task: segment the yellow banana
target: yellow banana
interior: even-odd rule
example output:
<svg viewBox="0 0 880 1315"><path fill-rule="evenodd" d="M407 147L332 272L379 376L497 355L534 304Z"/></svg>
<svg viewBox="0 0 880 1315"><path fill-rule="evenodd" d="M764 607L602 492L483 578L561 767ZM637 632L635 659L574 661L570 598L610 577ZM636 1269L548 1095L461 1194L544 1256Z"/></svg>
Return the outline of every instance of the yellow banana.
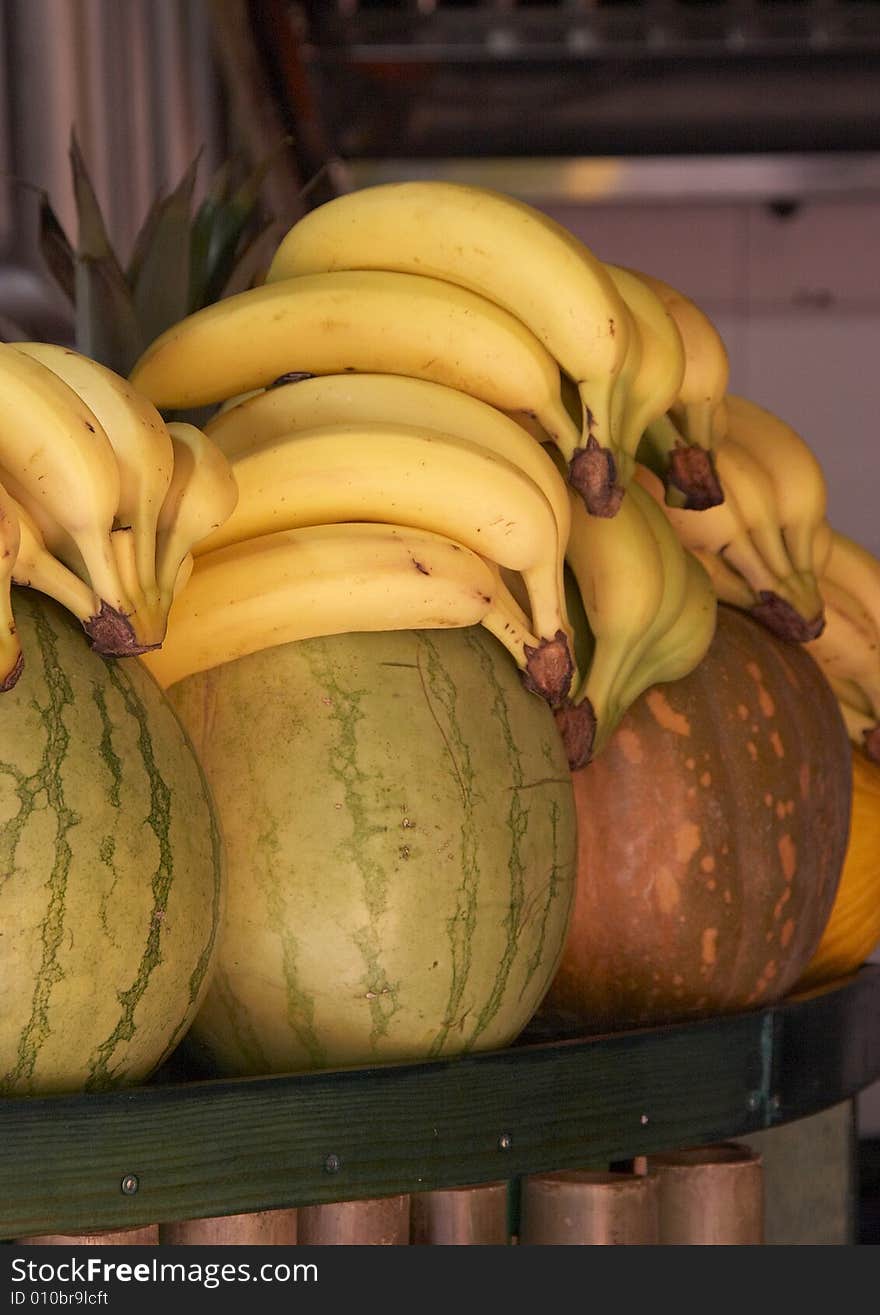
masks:
<svg viewBox="0 0 880 1315"><path fill-rule="evenodd" d="M848 589L825 576L821 581L826 623L823 632L805 646L826 674L841 703L846 703L849 713L855 710L855 701L851 692L853 686L860 692L860 708L871 710L867 725L860 725L860 744L871 757L877 757L880 752L880 631L872 615Z"/></svg>
<svg viewBox="0 0 880 1315"><path fill-rule="evenodd" d="M13 570L14 584L34 589L55 599L78 619L88 634L94 629L101 610L101 602L88 584L50 551L45 542L41 529L28 510L15 499L11 499L19 521L20 539L18 552Z"/></svg>
<svg viewBox="0 0 880 1315"><path fill-rule="evenodd" d="M816 575L820 578L826 571L833 544L834 532L826 519L817 527L814 537L813 547Z"/></svg>
<svg viewBox="0 0 880 1315"><path fill-rule="evenodd" d="M565 547L569 535L570 511L567 485L553 458L511 417L465 392L436 383L402 375L364 373L316 376L261 391L207 422L204 430L233 462L249 451L301 430L329 424L388 423L426 427L469 440L511 461L537 484L550 503L556 521L558 573L561 582Z"/></svg>
<svg viewBox="0 0 880 1315"><path fill-rule="evenodd" d="M233 462L249 450L298 431L328 424L380 423L405 424L427 427L479 443L516 464L538 484L552 506L561 541L567 540L570 515L567 488L553 460L527 432L507 414L458 389L413 377L393 374L349 373L310 377L257 392L208 421L203 430Z"/></svg>
<svg viewBox="0 0 880 1315"><path fill-rule="evenodd" d="M642 656L624 685L621 701L628 708L646 690L657 684L671 682L690 674L706 656L715 634L717 619L717 600L715 588L709 575L695 554L684 549L685 586L678 610L669 626L652 637Z"/></svg>
<svg viewBox="0 0 880 1315"><path fill-rule="evenodd" d="M747 531L750 543L761 557L773 579L765 585L764 591L774 596L761 601L757 615L786 638L800 640L812 638L822 625L823 605L815 574L811 568L799 569L792 560L782 529L778 504L765 471L751 450L728 433L716 449L716 466L726 501L731 501ZM737 545L728 545L723 552L732 566L745 575ZM755 588L758 581L750 580Z"/></svg>
<svg viewBox="0 0 880 1315"><path fill-rule="evenodd" d="M101 629L92 635L96 648L106 655L123 655L138 652L144 645L129 619L134 608L122 585L111 539L120 493L119 469L110 441L93 412L70 387L45 365L6 344L0 344L0 392L4 398L0 419L0 467L13 478L33 507L39 507L39 517L55 524L75 545L90 585L105 605Z"/></svg>
<svg viewBox="0 0 880 1315"><path fill-rule="evenodd" d="M715 554L697 549L689 550L699 560L710 578L718 600L747 612L751 612L760 604L760 599L742 575L728 564L723 558Z"/></svg>
<svg viewBox="0 0 880 1315"><path fill-rule="evenodd" d="M840 688L838 682L830 681L837 698L848 736L852 743L858 747L874 762L880 762L880 718L870 712L866 712L863 704L848 697L846 691Z"/></svg>
<svg viewBox="0 0 880 1315"><path fill-rule="evenodd" d="M820 587L823 591L826 580L843 587L856 598L863 608L869 613L876 628L880 633L880 560L867 549L851 537L828 526L826 561L819 563ZM824 541L820 534L817 541L820 551Z"/></svg>
<svg viewBox="0 0 880 1315"><path fill-rule="evenodd" d="M626 710L620 700L621 689L664 597L664 564L656 535L645 513L644 504L648 497L634 480L614 518L590 516L576 494L571 493L572 517L566 561L578 588L594 643L590 665L581 675L569 701L557 710L557 720L573 770L585 765L601 752Z"/></svg>
<svg viewBox="0 0 880 1315"><path fill-rule="evenodd" d="M688 567L688 554L668 520L662 507L637 484L641 511L657 541L663 578L663 588L655 615L643 634L633 645L629 662L621 671L620 687L623 691L629 686L634 672L674 624L686 602L691 579ZM631 701L618 692L621 701L627 708Z"/></svg>
<svg viewBox="0 0 880 1315"><path fill-rule="evenodd" d="M173 599L180 569L188 554L226 521L238 502L238 486L229 461L214 442L197 426L179 421L169 423L168 427L173 450L174 464L170 483L158 515L156 538L157 583L166 617Z"/></svg>
<svg viewBox="0 0 880 1315"><path fill-rule="evenodd" d="M12 688L20 677L23 667L23 656L14 617L12 599L12 587L14 568L19 551L20 530L16 507L4 488L0 484L0 694Z"/></svg>
<svg viewBox="0 0 880 1315"><path fill-rule="evenodd" d="M671 408L678 426L687 443L710 450L720 435L718 428L718 412L729 385L729 359L726 347L714 323L690 298L663 280L639 270L638 275L657 295L666 307L679 328L685 351L685 369L677 399Z"/></svg>
<svg viewBox="0 0 880 1315"><path fill-rule="evenodd" d="M816 574L815 538L825 521L827 512L827 486L821 464L805 441L792 427L768 410L740 396L728 394L723 403L726 419L726 436L748 451L763 471L772 491L784 543L794 569L806 577Z"/></svg>
<svg viewBox="0 0 880 1315"><path fill-rule="evenodd" d="M721 504L698 511L664 505L665 514L685 547L698 554L716 554L725 566L741 578L755 600L749 607L750 612L773 632L796 643L813 638L822 626L822 601L814 573L796 573L788 555L769 485L750 453L727 437L716 446L715 461L725 498ZM640 466L635 476L659 504L663 502L662 483ZM744 588L734 586L743 604L747 596ZM709 570L714 579L725 572Z"/></svg>
<svg viewBox="0 0 880 1315"><path fill-rule="evenodd" d="M534 687L553 703L567 696L573 674L571 634L565 612L557 521L549 501L535 481L505 455L471 440L422 426L363 421L359 423L321 425L293 432L243 453L231 464L239 491L238 505L226 521L195 548L195 555L279 529L337 521L389 521L441 532L505 566L522 572L530 600L532 625L542 644L528 664ZM523 433L522 443L537 446Z"/></svg>
<svg viewBox="0 0 880 1315"><path fill-rule="evenodd" d="M529 669L531 660L540 650L540 640L532 631L531 620L507 583L503 569L490 559L483 558L493 575L493 592L491 604L481 619L481 624L507 648L520 671L521 677L525 686L535 692Z"/></svg>
<svg viewBox="0 0 880 1315"><path fill-rule="evenodd" d="M192 407L210 404L270 384L288 374L336 374L348 371L410 375L455 387L501 409L532 411L553 440L573 452L581 433L562 402L560 372L557 363L532 333L510 313L478 294L424 275L379 271L340 271L292 278L252 288L198 310L160 335L135 364L131 382L161 407Z"/></svg>
<svg viewBox="0 0 880 1315"><path fill-rule="evenodd" d="M385 523L360 522L319 525L279 531L232 544L197 559L191 576L172 606L164 646L141 659L163 688L191 674L271 646L320 635L361 631L453 627L479 624L492 602L495 579L489 565L477 554L446 536L415 528Z"/></svg>
<svg viewBox="0 0 880 1315"><path fill-rule="evenodd" d="M728 385L729 367L725 346L712 322L692 301L663 281L642 271L633 271L654 292L677 326L684 350L684 369L677 395L665 412L647 425L638 450L638 460L648 466L663 480L666 502L671 506L700 510L718 505L724 499L711 450L721 436L721 406Z"/></svg>
<svg viewBox="0 0 880 1315"><path fill-rule="evenodd" d="M15 342L15 347L48 367L75 391L96 416L105 431L116 456L120 478L120 491L116 520L120 526L133 528L136 575L148 604L155 607L158 601L156 574L155 543L158 514L171 479L173 460L171 439L163 417L148 399L133 388L127 379L85 355L61 345L37 342Z"/></svg>
<svg viewBox="0 0 880 1315"><path fill-rule="evenodd" d="M684 346L677 324L660 298L637 273L625 267L606 263L606 267L633 318L636 336L641 346L637 366L626 390L620 439L625 483L629 484L636 452L647 428L666 413L676 400L683 378L685 366Z"/></svg>
<svg viewBox="0 0 880 1315"><path fill-rule="evenodd" d="M416 180L364 188L332 199L301 217L281 240L267 272L267 283L331 270L386 270L430 276L475 292L516 317L536 338L577 386L583 410L580 434L563 433L561 445L573 485L592 499L595 513L607 515L606 500L619 496L625 471L618 468L621 450L613 419L615 394L626 356L631 325L624 304L602 262L568 230L537 209L492 189L435 180Z"/></svg>

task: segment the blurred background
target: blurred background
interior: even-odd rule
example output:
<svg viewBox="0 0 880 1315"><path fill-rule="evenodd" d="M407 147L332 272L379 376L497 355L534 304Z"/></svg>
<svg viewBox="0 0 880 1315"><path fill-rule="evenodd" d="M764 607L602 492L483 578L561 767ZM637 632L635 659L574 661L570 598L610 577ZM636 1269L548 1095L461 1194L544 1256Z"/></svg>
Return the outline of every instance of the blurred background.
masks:
<svg viewBox="0 0 880 1315"><path fill-rule="evenodd" d="M559 218L604 259L642 268L681 288L709 313L728 342L732 388L788 419L816 450L828 477L831 523L880 555L877 409L880 402L880 3L873 0L255 0L0 0L0 337L63 337L70 329L67 306L43 265L37 241L40 188L46 192L68 235L77 236L68 149L74 128L117 249L126 254L158 191L172 189L198 154L197 196L220 163L236 150L255 163L281 144L261 191L265 214L286 228L305 210L341 191L380 180L429 176L481 182L515 194ZM860 1136L880 1139L880 1083L858 1098Z"/></svg>

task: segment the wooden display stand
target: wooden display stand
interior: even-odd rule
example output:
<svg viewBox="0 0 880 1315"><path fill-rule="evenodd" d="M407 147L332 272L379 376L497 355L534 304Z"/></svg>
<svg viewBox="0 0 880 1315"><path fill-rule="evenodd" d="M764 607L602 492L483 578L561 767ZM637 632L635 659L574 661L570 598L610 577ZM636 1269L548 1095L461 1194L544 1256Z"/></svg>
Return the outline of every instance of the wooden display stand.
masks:
<svg viewBox="0 0 880 1315"><path fill-rule="evenodd" d="M662 1027L550 1040L529 1031L508 1049L443 1060L240 1080L161 1082L110 1093L0 1101L0 1238L107 1231L198 1218L250 1213L504 1181L553 1170L594 1168L654 1153L729 1140L763 1139L762 1157L770 1168L773 1131L785 1127L797 1137L799 1123L828 1112L848 1114L858 1092L880 1078L880 965L868 965L843 981L763 1009ZM793 1197L814 1178L809 1138L783 1161ZM825 1143L841 1184L854 1183L854 1139ZM822 1241L823 1222L813 1214L811 1241ZM824 1240L855 1241L851 1219L847 1236Z"/></svg>

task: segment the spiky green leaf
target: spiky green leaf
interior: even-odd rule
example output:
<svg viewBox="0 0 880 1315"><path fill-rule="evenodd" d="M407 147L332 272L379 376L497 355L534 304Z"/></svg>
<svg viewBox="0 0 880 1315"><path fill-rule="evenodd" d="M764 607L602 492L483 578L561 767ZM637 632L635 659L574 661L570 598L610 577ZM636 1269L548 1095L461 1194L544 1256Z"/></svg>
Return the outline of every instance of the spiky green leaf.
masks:
<svg viewBox="0 0 880 1315"><path fill-rule="evenodd" d="M78 255L75 273L75 344L78 350L126 377L146 346L138 324L128 287L115 262Z"/></svg>
<svg viewBox="0 0 880 1315"><path fill-rule="evenodd" d="M74 286L75 322L75 344L77 349L122 374L127 374L144 348L144 343L124 272L109 239L103 215L74 131L71 136L70 155L78 220Z"/></svg>
<svg viewBox="0 0 880 1315"><path fill-rule="evenodd" d="M231 190L232 179L238 162L234 157L218 170L194 223L194 241L198 241L200 265L198 279L191 284L190 306L192 310L211 303L223 295L234 275L238 264L261 234L252 231L259 222L260 193L264 180L278 153L289 145L289 139L284 138L259 161L241 183Z"/></svg>
<svg viewBox="0 0 880 1315"><path fill-rule="evenodd" d="M173 191L159 203L150 226L149 241L141 255L132 291L133 304L144 338L147 344L187 314L189 309L190 249L192 218L192 201L200 152L194 159Z"/></svg>
<svg viewBox="0 0 880 1315"><path fill-rule="evenodd" d="M43 191L40 199L38 241L39 249L48 269L54 280L71 304L75 304L75 251L52 207L47 193Z"/></svg>

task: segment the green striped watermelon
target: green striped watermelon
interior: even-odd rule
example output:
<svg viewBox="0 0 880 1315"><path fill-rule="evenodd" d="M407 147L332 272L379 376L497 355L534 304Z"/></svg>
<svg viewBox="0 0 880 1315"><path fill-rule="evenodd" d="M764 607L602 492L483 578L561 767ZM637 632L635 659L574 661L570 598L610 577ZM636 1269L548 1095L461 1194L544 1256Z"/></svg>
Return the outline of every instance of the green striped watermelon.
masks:
<svg viewBox="0 0 880 1315"><path fill-rule="evenodd" d="M195 742L218 806L228 859L228 907L215 974L186 1042L210 1073L232 1076L436 1057L504 1046L516 1037L537 1008L559 961L569 920L576 860L576 828L570 772L552 715L544 701L524 690L507 651L481 627L465 629L362 633L307 640L267 649L183 680L167 691Z"/></svg>
<svg viewBox="0 0 880 1315"><path fill-rule="evenodd" d="M151 1073L180 1039L202 999L216 946L224 892L221 841L209 790L191 744L164 694L137 659L105 661L93 653L71 615L43 596L22 590L13 601L26 664L19 682L0 698L0 1092L10 1095L105 1089L136 1082Z"/></svg>

